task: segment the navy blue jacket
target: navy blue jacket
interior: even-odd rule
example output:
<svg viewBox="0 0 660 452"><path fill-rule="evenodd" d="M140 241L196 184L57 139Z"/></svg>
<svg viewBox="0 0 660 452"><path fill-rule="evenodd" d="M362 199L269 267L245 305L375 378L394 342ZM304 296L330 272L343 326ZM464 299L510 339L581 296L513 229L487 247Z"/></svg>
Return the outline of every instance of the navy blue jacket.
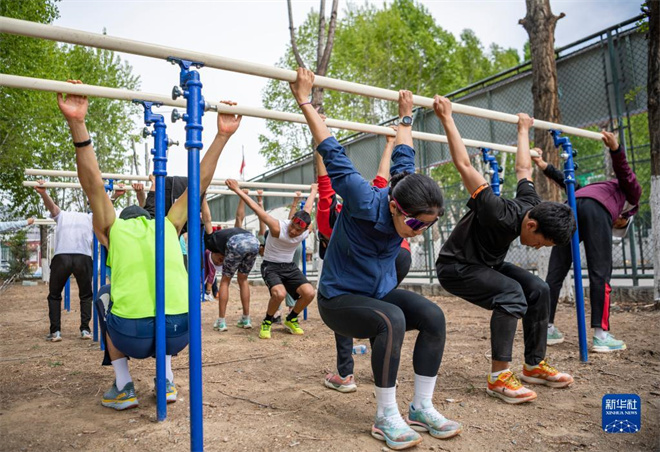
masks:
<svg viewBox="0 0 660 452"><path fill-rule="evenodd" d="M370 185L355 168L342 147L334 137L328 137L316 149L322 156L334 189L343 198L343 206L333 230L325 257L319 288L320 293L326 298L332 298L344 294L357 294L379 299L383 297L396 287L397 280L395 266L395 262L402 240L395 229L389 207L389 188L380 189ZM397 145L392 155L391 175L406 171L411 173L415 171L415 150L407 145Z"/></svg>

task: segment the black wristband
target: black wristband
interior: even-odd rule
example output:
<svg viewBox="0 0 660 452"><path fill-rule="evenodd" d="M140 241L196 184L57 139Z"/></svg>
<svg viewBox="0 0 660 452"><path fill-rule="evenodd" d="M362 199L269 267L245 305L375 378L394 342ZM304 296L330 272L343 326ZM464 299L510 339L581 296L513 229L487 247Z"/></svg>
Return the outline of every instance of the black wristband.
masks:
<svg viewBox="0 0 660 452"><path fill-rule="evenodd" d="M80 148L88 146L92 144L92 142L91 138L90 138L85 141L79 142L75 142L73 143L76 148Z"/></svg>

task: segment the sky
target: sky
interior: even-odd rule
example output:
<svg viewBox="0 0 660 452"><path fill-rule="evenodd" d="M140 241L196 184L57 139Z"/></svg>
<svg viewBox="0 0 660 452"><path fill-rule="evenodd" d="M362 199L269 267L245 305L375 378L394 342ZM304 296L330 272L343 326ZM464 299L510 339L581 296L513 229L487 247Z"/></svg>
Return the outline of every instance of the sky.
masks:
<svg viewBox="0 0 660 452"><path fill-rule="evenodd" d="M60 17L54 25L99 33L105 29L108 35L202 52L274 66L284 53L289 42L286 0L146 1L120 0L64 0L59 3ZM458 36L463 29L472 28L486 49L492 43L518 49L520 54L528 36L517 20L525 16L526 9L524 0L506 1L484 0L421 0L440 26ZM563 12L567 15L557 23L556 46L562 46L639 14L641 1L621 0L562 1L550 0L554 15ZM220 159L216 173L217 178L238 178L244 149L246 180L266 171L265 160L259 153L258 135L266 132L265 120L245 117L239 129L226 146ZM200 70L204 98L211 100L231 99L244 106L261 107L261 96L268 79L205 68ZM178 68L164 61L127 54L119 54L141 78L140 91L167 95L178 81ZM184 122L173 124L167 119L168 136L182 145L169 148L168 175L187 175ZM294 25L299 26L311 9L318 9L319 1L293 0ZM216 131L216 114L209 111L204 117L204 142L208 147ZM340 0L339 17L347 6L347 1ZM170 107L157 110L169 117ZM144 125L136 118L136 132ZM326 0L326 10L330 8L332 1ZM383 2L370 2L379 5Z"/></svg>

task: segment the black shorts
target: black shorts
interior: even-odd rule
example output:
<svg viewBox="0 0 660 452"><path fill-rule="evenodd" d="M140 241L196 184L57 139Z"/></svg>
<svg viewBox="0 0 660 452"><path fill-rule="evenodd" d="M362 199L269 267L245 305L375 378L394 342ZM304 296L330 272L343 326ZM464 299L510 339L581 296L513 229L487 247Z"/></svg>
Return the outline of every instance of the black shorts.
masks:
<svg viewBox="0 0 660 452"><path fill-rule="evenodd" d="M269 290L273 287L280 284L284 285L287 292L295 301L301 296L296 292L299 286L310 283L305 276L295 263L279 263L263 261L261 267L261 275Z"/></svg>

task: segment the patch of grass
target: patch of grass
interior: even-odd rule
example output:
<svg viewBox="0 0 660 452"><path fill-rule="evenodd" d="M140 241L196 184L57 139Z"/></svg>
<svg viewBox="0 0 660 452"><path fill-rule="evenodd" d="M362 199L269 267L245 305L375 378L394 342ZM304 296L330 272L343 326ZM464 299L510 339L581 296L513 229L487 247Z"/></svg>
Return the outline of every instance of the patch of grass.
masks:
<svg viewBox="0 0 660 452"><path fill-rule="evenodd" d="M246 336L249 343L250 342L254 342L256 341L256 337L252 335L248 335Z"/></svg>
<svg viewBox="0 0 660 452"><path fill-rule="evenodd" d="M290 345L288 340L283 340L282 342L282 346L287 347Z"/></svg>
<svg viewBox="0 0 660 452"><path fill-rule="evenodd" d="M60 361L51 361L50 363L49 361L49 365L52 369L53 368L60 366L63 366L63 363Z"/></svg>
<svg viewBox="0 0 660 452"><path fill-rule="evenodd" d="M34 345L29 349L32 350L36 350L40 348L40 345L36 344Z"/></svg>

